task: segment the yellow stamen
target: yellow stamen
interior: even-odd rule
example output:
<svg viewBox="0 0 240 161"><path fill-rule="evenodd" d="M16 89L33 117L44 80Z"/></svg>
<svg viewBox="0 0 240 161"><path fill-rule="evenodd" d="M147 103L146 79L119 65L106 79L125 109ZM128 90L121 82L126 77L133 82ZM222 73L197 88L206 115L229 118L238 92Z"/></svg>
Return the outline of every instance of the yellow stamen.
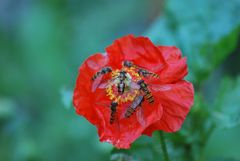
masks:
<svg viewBox="0 0 240 161"><path fill-rule="evenodd" d="M139 94L139 90L135 89L136 90L132 90L132 92L126 93L122 95L115 94L113 90L114 86L116 86L116 84L111 84L113 85L109 85L106 89L106 94L109 98L109 99L118 103L118 104L123 103L130 102L128 101L133 101L135 97ZM126 68L124 66L122 70L126 71L132 78L134 81L138 81L142 79L140 75L134 70L136 69L132 67L130 68ZM119 75L120 70L117 69L112 71L111 75L113 79L117 78ZM127 91L128 91L128 89L126 89L130 87L128 87L124 90Z"/></svg>

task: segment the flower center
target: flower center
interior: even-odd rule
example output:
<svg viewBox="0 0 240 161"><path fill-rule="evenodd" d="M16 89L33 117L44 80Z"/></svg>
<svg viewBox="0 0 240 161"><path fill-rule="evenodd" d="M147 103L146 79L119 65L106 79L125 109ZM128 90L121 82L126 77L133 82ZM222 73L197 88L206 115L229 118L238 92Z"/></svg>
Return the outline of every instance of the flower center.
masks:
<svg viewBox="0 0 240 161"><path fill-rule="evenodd" d="M137 84L138 81L142 79L142 76L134 70L136 68L132 67L131 68L125 67L123 67L121 70L117 69L118 70L113 70L111 74L112 79L110 83L106 89L107 97L108 95L109 99L113 101L119 103L117 104L124 103L129 101L133 101L135 97L139 94L139 87Z"/></svg>

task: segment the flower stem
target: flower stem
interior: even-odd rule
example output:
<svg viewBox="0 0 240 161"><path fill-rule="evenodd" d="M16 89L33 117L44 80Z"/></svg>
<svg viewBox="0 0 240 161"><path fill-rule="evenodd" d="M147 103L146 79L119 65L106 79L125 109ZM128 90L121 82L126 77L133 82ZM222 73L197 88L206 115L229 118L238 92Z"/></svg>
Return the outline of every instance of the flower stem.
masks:
<svg viewBox="0 0 240 161"><path fill-rule="evenodd" d="M169 158L166 146L165 139L163 132L164 131L159 131L160 141L163 154L164 158L165 161L170 161Z"/></svg>

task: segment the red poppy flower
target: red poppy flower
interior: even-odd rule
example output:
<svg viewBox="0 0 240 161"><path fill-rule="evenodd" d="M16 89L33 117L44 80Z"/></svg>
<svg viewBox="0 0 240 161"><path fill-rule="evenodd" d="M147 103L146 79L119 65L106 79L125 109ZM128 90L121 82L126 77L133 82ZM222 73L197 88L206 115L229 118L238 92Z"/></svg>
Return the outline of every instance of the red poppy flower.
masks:
<svg viewBox="0 0 240 161"><path fill-rule="evenodd" d="M147 37L136 37L129 35L116 40L111 46L106 48L106 54L99 53L91 56L81 65L74 92L73 101L76 111L80 115L85 117L86 119L97 127L100 140L111 143L118 148L129 148L131 143L143 134L150 135L156 130L162 130L168 132L174 132L180 129L183 122L193 103L194 90L192 84L182 79L187 73L186 58L182 58L181 52L177 47L155 46Z"/></svg>

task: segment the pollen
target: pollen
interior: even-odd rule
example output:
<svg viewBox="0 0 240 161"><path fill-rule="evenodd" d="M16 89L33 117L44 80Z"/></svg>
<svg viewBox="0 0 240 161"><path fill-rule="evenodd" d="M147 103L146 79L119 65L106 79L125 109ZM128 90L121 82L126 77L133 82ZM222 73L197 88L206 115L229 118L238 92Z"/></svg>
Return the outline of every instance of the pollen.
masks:
<svg viewBox="0 0 240 161"><path fill-rule="evenodd" d="M112 72L111 76L114 78L118 76L120 71L118 69L113 71Z"/></svg>
<svg viewBox="0 0 240 161"><path fill-rule="evenodd" d="M134 67L130 67L130 68L123 67L121 70L117 69L112 71L111 74L112 79L111 80L108 86L105 90L106 90L106 96L108 96L110 100L118 103L121 104L121 103L132 102L137 95L139 94L139 90L138 89L134 89L131 87L131 83L132 81L136 82L142 79L142 77L136 72Z"/></svg>
<svg viewBox="0 0 240 161"><path fill-rule="evenodd" d="M109 100L113 100L115 97L114 93L113 95L112 87L110 86L106 88L106 92L107 94L106 95L111 99Z"/></svg>
<svg viewBox="0 0 240 161"><path fill-rule="evenodd" d="M137 81L141 80L143 78L136 72L134 67L130 67L132 68L124 68L125 71L130 74L133 78L134 79Z"/></svg>

